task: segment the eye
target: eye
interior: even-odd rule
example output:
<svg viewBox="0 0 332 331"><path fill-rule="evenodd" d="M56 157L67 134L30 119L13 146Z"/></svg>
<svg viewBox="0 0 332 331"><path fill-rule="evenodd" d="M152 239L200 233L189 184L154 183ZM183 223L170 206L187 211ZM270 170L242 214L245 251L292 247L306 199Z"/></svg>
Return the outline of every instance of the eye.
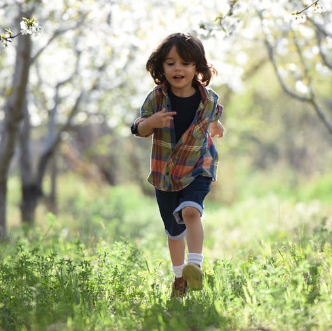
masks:
<svg viewBox="0 0 332 331"><path fill-rule="evenodd" d="M167 66L171 66L175 64L172 62L167 62L166 64Z"/></svg>
<svg viewBox="0 0 332 331"><path fill-rule="evenodd" d="M192 63L190 62L183 62L184 67L185 66L188 66Z"/></svg>

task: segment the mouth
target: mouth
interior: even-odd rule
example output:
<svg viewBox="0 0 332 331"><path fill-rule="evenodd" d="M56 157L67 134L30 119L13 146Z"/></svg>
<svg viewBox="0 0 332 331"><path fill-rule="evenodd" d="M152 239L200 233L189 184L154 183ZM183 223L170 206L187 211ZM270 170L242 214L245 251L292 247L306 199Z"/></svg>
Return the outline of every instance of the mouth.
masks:
<svg viewBox="0 0 332 331"><path fill-rule="evenodd" d="M184 76L180 75L177 75L173 76L173 79L178 80L180 80L184 78Z"/></svg>

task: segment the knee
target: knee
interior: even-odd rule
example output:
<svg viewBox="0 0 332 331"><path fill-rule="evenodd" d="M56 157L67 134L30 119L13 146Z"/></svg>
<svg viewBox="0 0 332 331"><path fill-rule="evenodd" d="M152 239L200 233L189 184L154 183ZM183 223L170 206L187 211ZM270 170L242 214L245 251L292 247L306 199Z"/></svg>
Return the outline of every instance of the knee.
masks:
<svg viewBox="0 0 332 331"><path fill-rule="evenodd" d="M182 210L182 216L185 223L188 222L193 221L199 219L200 219L200 213L197 208L191 207L187 207Z"/></svg>

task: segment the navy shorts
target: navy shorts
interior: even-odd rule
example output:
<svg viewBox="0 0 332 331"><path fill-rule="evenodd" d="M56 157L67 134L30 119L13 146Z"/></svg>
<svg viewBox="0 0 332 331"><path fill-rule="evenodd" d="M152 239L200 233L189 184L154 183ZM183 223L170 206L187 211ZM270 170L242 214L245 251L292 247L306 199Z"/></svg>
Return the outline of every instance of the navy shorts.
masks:
<svg viewBox="0 0 332 331"><path fill-rule="evenodd" d="M182 218L182 209L186 207L193 207L197 209L202 216L204 207L203 202L210 190L210 186L212 179L209 177L197 176L190 184L180 191L170 192L158 190L155 190L157 200L161 216L164 223L166 233L171 239L176 240L185 236L186 232L186 227Z"/></svg>

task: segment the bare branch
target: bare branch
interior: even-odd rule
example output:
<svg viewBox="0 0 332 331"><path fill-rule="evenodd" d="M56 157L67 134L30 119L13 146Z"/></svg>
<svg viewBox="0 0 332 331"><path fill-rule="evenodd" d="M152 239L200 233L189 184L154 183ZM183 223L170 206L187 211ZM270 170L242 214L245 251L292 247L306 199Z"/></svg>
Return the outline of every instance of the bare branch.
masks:
<svg viewBox="0 0 332 331"><path fill-rule="evenodd" d="M44 151L41 157L39 162L37 174L38 174L38 182L40 186L45 173L46 169L48 163L55 151L61 141L61 137L62 133L68 130L71 124L73 119L77 112L79 108L82 98L84 94L84 90L81 90L81 91L77 98L76 99L75 103L71 110L66 122L59 130L57 134L53 139L52 141L47 147Z"/></svg>
<svg viewBox="0 0 332 331"><path fill-rule="evenodd" d="M327 117L322 109L317 102L315 96L310 100L310 102L314 108L317 114L322 121L324 123L328 130L331 135L332 133L332 123Z"/></svg>
<svg viewBox="0 0 332 331"><path fill-rule="evenodd" d="M35 55L31 58L30 62L31 64L35 62L36 60L49 45L58 37L67 32L71 30L74 30L81 26L85 20L86 16L83 16L81 20L80 20L74 25L65 29L60 29L54 32L54 33L46 43L44 46L39 49Z"/></svg>
<svg viewBox="0 0 332 331"><path fill-rule="evenodd" d="M262 28L264 35L264 42L266 46L269 56L271 62L280 84L284 91L292 97L298 100L312 105L316 112L319 117L327 128L330 134L332 134L332 123L327 117L322 109L318 104L313 90L311 84L309 84L310 93L310 97L307 97L300 95L289 88L283 79L280 73L275 56L274 52L273 47L269 41L268 37L263 25L263 17L261 11L256 11L260 19L262 24ZM305 64L302 53L297 42L296 43L297 50L299 53L300 58L304 69L304 73L309 80L308 70Z"/></svg>
<svg viewBox="0 0 332 331"><path fill-rule="evenodd" d="M311 24L315 26L317 30L321 32L325 37L332 37L332 34L325 29L322 25L317 23L316 21L309 17L307 17L307 20L311 22Z"/></svg>
<svg viewBox="0 0 332 331"><path fill-rule="evenodd" d="M310 98L301 95L291 90L287 85L282 77L276 61L272 45L270 43L266 37L264 41L267 49L269 57L272 64L275 72L277 76L278 80L284 91L292 97L297 99L303 102L309 102Z"/></svg>
<svg viewBox="0 0 332 331"><path fill-rule="evenodd" d="M314 95L313 89L312 88L311 79L309 74L309 70L304 58L302 51L297 39L296 34L294 30L292 30L293 36L293 41L296 47L297 52L299 56L300 61L303 69L303 74L304 78L308 83L308 85L311 97Z"/></svg>
<svg viewBox="0 0 332 331"><path fill-rule="evenodd" d="M332 71L332 63L328 61L328 60L322 48L321 41L322 43L321 35L320 31L316 31L316 37L318 45L319 51L320 56L324 64Z"/></svg>
<svg viewBox="0 0 332 331"><path fill-rule="evenodd" d="M304 70L304 76L308 82L308 85L310 93L310 102L314 108L317 114L322 121L328 129L331 134L332 134L332 123L327 117L322 109L319 105L316 100L315 94L312 85L312 81L310 77L308 68L305 62L303 54L298 42L294 32L294 37L293 39L296 46L296 48Z"/></svg>
<svg viewBox="0 0 332 331"><path fill-rule="evenodd" d="M68 77L61 81L56 84L55 88L54 101L54 105L49 112L49 121L48 125L49 129L48 141L48 145L50 145L53 143L54 135L54 131L56 119L56 115L58 110L58 107L61 101L60 94L60 88L64 85L71 81L78 72L79 64L81 56L81 52L80 51L76 51L76 63L74 72L68 76Z"/></svg>
<svg viewBox="0 0 332 331"><path fill-rule="evenodd" d="M316 4L320 1L318 0L315 1L311 4L303 9L304 10L298 11L294 14L299 15L303 13L303 12L307 10L311 7L315 5L318 5Z"/></svg>
<svg viewBox="0 0 332 331"><path fill-rule="evenodd" d="M328 61L328 60L322 48L322 36L329 37L331 37L331 33L330 35L322 26L318 24L312 19L308 18L308 19L315 29L316 34L316 38L319 50L319 53L322 60L325 65L332 71L332 63Z"/></svg>
<svg viewBox="0 0 332 331"><path fill-rule="evenodd" d="M273 47L270 42L269 43L268 37L263 24L263 19L262 12L257 10L257 13L261 21L262 30L264 35L264 42L268 51L269 58L273 66L275 72L277 76L278 80L284 91L292 97L297 99L303 102L309 102L310 98L300 95L290 89L287 85L282 77L279 69L277 63L274 52Z"/></svg>

